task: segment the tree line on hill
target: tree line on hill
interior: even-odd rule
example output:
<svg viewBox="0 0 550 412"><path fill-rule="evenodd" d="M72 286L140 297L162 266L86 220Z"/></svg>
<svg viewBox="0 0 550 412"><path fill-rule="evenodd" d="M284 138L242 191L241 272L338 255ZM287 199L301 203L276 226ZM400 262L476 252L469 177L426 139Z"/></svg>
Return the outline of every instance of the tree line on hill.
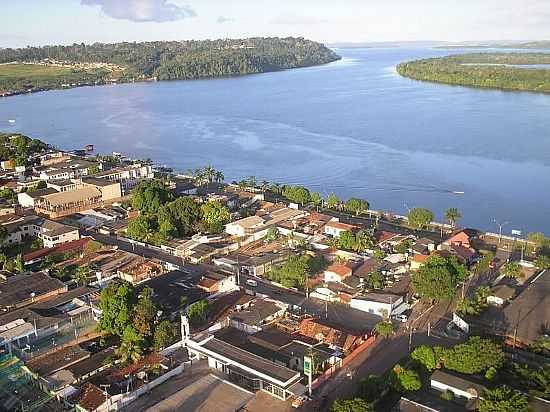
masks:
<svg viewBox="0 0 550 412"><path fill-rule="evenodd" d="M417 80L476 87L523 91L550 92L550 69L533 67L513 67L523 65L550 64L550 53L476 53L418 60L399 64L396 69L400 75Z"/></svg>
<svg viewBox="0 0 550 412"><path fill-rule="evenodd" d="M268 72L324 64L340 59L338 55L322 44L301 38L287 38L255 38L239 40L165 41L147 42L128 42L109 44L102 43L46 46L15 49L0 49L0 63L19 61L32 62L48 59L78 63L110 63L126 68L123 72L117 74L121 82L136 79L155 78L159 80L177 80L232 76ZM103 70L95 74L93 79L87 79L91 74L85 71L78 71L84 79L95 81L99 77L111 76L110 70ZM13 79L6 78L0 81L0 90L7 90L5 82L12 82Z"/></svg>

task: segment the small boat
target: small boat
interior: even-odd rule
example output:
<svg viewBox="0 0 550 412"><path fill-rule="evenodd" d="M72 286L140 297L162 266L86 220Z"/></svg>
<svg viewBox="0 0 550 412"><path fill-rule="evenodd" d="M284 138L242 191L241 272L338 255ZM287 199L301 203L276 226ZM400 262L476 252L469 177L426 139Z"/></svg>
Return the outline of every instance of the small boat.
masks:
<svg viewBox="0 0 550 412"><path fill-rule="evenodd" d="M461 195L465 193L464 191L453 191L452 193L454 194Z"/></svg>
<svg viewBox="0 0 550 412"><path fill-rule="evenodd" d="M8 122L11 124L15 124L16 122L17 121L13 119L9 119Z"/></svg>
<svg viewBox="0 0 550 412"><path fill-rule="evenodd" d="M89 144L85 146L85 150L88 151L92 151L94 150L94 146L91 144Z"/></svg>

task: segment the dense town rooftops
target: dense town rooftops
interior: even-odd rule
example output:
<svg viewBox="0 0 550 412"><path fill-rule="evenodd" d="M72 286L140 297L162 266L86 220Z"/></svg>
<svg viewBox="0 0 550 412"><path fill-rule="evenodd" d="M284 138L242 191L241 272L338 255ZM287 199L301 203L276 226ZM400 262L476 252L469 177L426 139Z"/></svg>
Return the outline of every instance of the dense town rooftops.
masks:
<svg viewBox="0 0 550 412"><path fill-rule="evenodd" d="M354 297L354 299L370 301L387 304L392 304L399 300L403 299L401 296L389 293L373 292L369 292L371 293L366 293L359 296Z"/></svg>
<svg viewBox="0 0 550 412"><path fill-rule="evenodd" d="M30 274L22 274L14 276L3 282L0 282L0 307L5 308L14 307L40 298L45 295L59 293L67 290L67 286L63 284L60 280L53 278L42 272Z"/></svg>

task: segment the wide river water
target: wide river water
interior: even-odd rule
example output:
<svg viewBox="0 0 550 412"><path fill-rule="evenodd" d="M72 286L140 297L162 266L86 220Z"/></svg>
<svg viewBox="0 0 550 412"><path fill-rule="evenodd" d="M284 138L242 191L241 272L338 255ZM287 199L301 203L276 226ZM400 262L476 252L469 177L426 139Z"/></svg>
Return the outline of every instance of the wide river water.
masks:
<svg viewBox="0 0 550 412"><path fill-rule="evenodd" d="M129 84L56 91L0 99L0 130L18 131L68 149L80 148L91 142L99 152L118 152L154 160L180 171L209 164L224 171L228 181L252 175L272 182L302 184L325 195L333 191L343 197L355 196L369 199L373 208L405 213L408 207L429 207L440 220L448 207L458 207L463 215L462 224L497 231L494 221L506 222L504 234L516 229L526 232L540 230L550 234L550 95L475 89L419 82L400 77L394 69L398 62L461 52L435 49L340 49L343 60L325 66L227 79Z"/></svg>

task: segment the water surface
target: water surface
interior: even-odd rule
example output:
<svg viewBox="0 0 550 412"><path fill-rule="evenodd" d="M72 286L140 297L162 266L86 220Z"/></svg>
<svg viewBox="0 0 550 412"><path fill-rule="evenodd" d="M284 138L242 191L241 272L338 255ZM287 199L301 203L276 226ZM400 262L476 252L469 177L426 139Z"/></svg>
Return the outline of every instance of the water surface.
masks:
<svg viewBox="0 0 550 412"><path fill-rule="evenodd" d="M23 132L65 148L79 148L91 143L101 152L117 151L154 160L181 170L209 164L224 171L228 181L252 175L271 181L304 184L325 195L334 192L343 197L356 196L367 198L374 208L403 213L411 207L429 207L441 219L446 207L458 207L464 215L463 223L485 229L496 229L493 219L510 222L503 230L519 229L525 231L543 230L550 234L550 95L477 89L420 82L400 77L395 71L396 64L407 60L439 56L461 52L456 50L387 48L383 49L340 49L343 60L326 66L226 79L131 84L56 91L0 99L0 129ZM10 125L7 119L16 119L16 125Z"/></svg>

